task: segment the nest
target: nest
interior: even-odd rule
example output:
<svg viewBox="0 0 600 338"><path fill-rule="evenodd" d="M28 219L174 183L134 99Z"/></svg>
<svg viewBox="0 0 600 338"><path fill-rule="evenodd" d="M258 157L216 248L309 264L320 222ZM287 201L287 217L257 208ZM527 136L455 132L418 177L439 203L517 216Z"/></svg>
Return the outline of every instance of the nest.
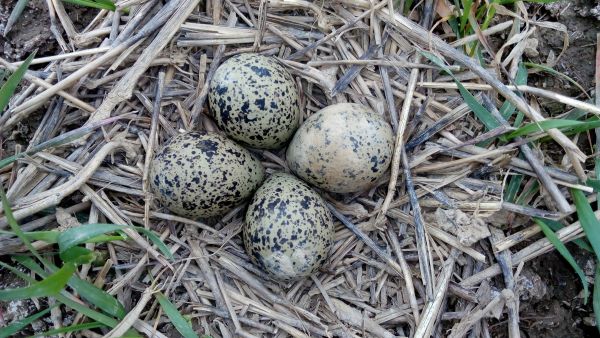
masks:
<svg viewBox="0 0 600 338"><path fill-rule="evenodd" d="M36 130L20 159L2 169L1 177L15 216L24 231L67 229L86 223L126 224L124 239L85 245L106 258L101 265L82 265L77 274L120 300L129 314L116 327L81 330L83 337L118 336L132 328L148 336L161 337L178 335L155 296L159 290L187 317L197 332L214 337L283 337L288 336L397 337L462 336L485 337L507 333L519 337L518 278L522 264L555 248L527 218L538 217L561 220L566 226L555 233L562 243L584 236L578 221L570 225L566 216L575 210L567 198L567 187L593 191L579 182L587 177L582 165L585 155L572 140L556 129L498 143L498 139L514 130L498 107L505 101L524 114L525 121L541 123L546 119L531 98L545 98L598 115L599 107L543 89L521 85L516 92L513 80L533 29L557 29L549 24L528 19L522 11L515 13L497 5L499 15L488 29L457 40L430 0L423 2L403 17L396 1L343 0L316 2L293 0L235 0L217 1L173 0L163 3L156 0L120 0L116 12L102 11L80 32L75 30L60 1L52 2L53 32L65 31L68 44L57 34L65 52L33 60L38 70L26 73L26 84L11 101L8 111L0 117L0 131L7 136L20 124L42 114ZM293 74L301 95L300 104L304 119L327 105L342 102L362 103L387 118L397 135L391 170L369 191L348 195L323 194L337 219L335 241L328 263L310 278L285 284L275 282L251 264L242 246L241 231L245 205L212 222L201 222L172 215L155 202L148 188L148 164L160 145L181 131L200 130L217 131L207 105L208 84L217 67L232 54L255 52L276 57ZM486 58L496 67L486 70L465 53L464 46L501 35L507 43ZM552 137L563 149L569 165L560 167L526 143L539 137ZM284 151L251 150L270 172L287 171ZM473 93L472 99L490 112L496 123L489 129L457 88L454 77ZM175 258L170 261L145 237L130 227L139 226L157 232ZM503 194L508 181L518 173L525 194L518 204ZM51 314L55 328L64 325L61 319L74 314L73 324L90 320L66 305ZM28 251L18 239L5 234L0 240L0 255ZM54 246L39 240L33 243L38 250L51 252ZM487 318L505 318L491 333ZM12 71L18 66L1 59L2 66ZM93 307L78 295L67 289L71 297ZM9 226L5 215L0 220L0 230Z"/></svg>

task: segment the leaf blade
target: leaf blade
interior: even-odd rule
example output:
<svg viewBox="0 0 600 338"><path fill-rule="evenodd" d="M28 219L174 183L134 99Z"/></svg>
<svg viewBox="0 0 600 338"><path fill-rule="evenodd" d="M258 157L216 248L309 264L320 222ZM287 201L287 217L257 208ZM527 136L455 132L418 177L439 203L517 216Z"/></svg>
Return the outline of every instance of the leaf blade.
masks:
<svg viewBox="0 0 600 338"><path fill-rule="evenodd" d="M31 337L40 337L53 336L62 333L74 332L78 331L87 330L106 326L104 324L97 322L88 322L90 323L85 323L63 327L56 329L51 330L40 333Z"/></svg>
<svg viewBox="0 0 600 338"><path fill-rule="evenodd" d="M92 309L85 305L78 302L74 301L62 294L57 294L59 295L54 296L57 301L67 306L88 317L104 324L109 327L114 328L118 323L116 320L99 312ZM23 280L31 282L35 282L35 280L28 275L13 267L0 261L0 266L5 268L13 273ZM27 257L30 261L34 263L40 270L41 268L35 262Z"/></svg>
<svg viewBox="0 0 600 338"><path fill-rule="evenodd" d="M581 92L589 98L589 96L584 88L575 80L567 75L560 72L552 68L545 65L533 63L534 62L524 62L523 64L528 67L538 69L546 72L557 77L562 78L566 80L577 87Z"/></svg>
<svg viewBox="0 0 600 338"><path fill-rule="evenodd" d="M600 263L599 265L597 261L596 263L595 282L594 286L593 297L593 305L594 313L596 321L596 325L600 333Z"/></svg>
<svg viewBox="0 0 600 338"><path fill-rule="evenodd" d="M127 228L132 229L147 236L167 258L172 259L173 256L169 249L155 233L147 229L140 227L133 227L121 225L109 224L87 224L77 227L68 229L68 230L60 234L58 240L60 251L63 252L77 245L85 242L104 234L122 230Z"/></svg>
<svg viewBox="0 0 600 338"><path fill-rule="evenodd" d="M595 253L597 258L600 257L600 223L596 217L583 192L576 189L571 189L571 191L579 220L580 224L584 231Z"/></svg>
<svg viewBox="0 0 600 338"><path fill-rule="evenodd" d="M9 33L13 26L19 18L27 5L29 1L30 0L18 0L18 1L13 8L4 28L3 34L4 38Z"/></svg>
<svg viewBox="0 0 600 338"><path fill-rule="evenodd" d="M82 298L91 304L93 304L104 312L119 319L124 319L126 312L124 307L119 300L105 291L82 279L77 276L73 276L68 283ZM43 277L47 276L47 272L45 271L31 259L28 257L17 257L16 261ZM95 318L97 321L101 321Z"/></svg>
<svg viewBox="0 0 600 338"><path fill-rule="evenodd" d="M162 308L165 313L169 318L172 322L172 323L181 335L186 338L198 338L198 335L194 331L191 326L186 319L182 316L174 305L161 293L157 293L155 296Z"/></svg>
<svg viewBox="0 0 600 338"><path fill-rule="evenodd" d="M0 114L4 111L9 101L26 72L29 66L35 55L35 51L29 55L29 56L11 75L5 83L0 89Z"/></svg>
<svg viewBox="0 0 600 338"><path fill-rule="evenodd" d="M579 277L583 285L584 291L584 304L587 303L587 299L589 298L589 286L584 272L579 266L567 248L550 228L542 219L538 218L534 218L534 220L539 226L546 237L569 264L574 269L576 273Z"/></svg>
<svg viewBox="0 0 600 338"><path fill-rule="evenodd" d="M571 120L559 119L548 119L543 121L530 123L525 125L510 133L506 137L510 139L531 134L538 132L544 132L550 129L557 128L565 128L576 127L588 124L591 124L595 122L588 122ZM591 125L591 129L596 125Z"/></svg>
<svg viewBox="0 0 600 338"><path fill-rule="evenodd" d="M107 0L102 1L82 0L62 0L62 1L82 6L87 7L114 11L116 10L116 6L110 1L105 1Z"/></svg>
<svg viewBox="0 0 600 338"><path fill-rule="evenodd" d="M50 312L52 308L48 308L25 318L17 321L5 327L0 330L0 338L5 338L10 337L20 332L26 327L38 319Z"/></svg>
<svg viewBox="0 0 600 338"><path fill-rule="evenodd" d="M488 130L492 130L496 128L500 127L500 124L492 115L462 84L437 56L431 53L424 51L419 52L451 76L457 85L459 91L465 102L473 112L478 119L483 123Z"/></svg>
<svg viewBox="0 0 600 338"><path fill-rule="evenodd" d="M71 228L61 233L58 237L58 243L60 252L64 252L69 249L85 242L95 237L120 230L121 230L126 226L111 224L85 224L80 226Z"/></svg>
<svg viewBox="0 0 600 338"><path fill-rule="evenodd" d="M41 281L32 283L31 286L20 288L0 290L0 301L6 301L30 298L53 296L59 293L66 285L68 281L74 273L76 268L75 264L70 263L66 263L59 270Z"/></svg>
<svg viewBox="0 0 600 338"><path fill-rule="evenodd" d="M583 250L585 250L591 253L593 253L593 249L585 238L578 238L571 241L573 243L580 247ZM564 228L564 225L557 221L546 219L544 221L554 232L558 231L563 228Z"/></svg>

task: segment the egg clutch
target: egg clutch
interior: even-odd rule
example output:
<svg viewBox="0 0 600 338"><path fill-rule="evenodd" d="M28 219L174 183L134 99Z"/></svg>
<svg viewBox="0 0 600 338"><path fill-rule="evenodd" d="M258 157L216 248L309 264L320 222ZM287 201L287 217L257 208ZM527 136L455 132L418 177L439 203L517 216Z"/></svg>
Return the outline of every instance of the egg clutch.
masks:
<svg viewBox="0 0 600 338"><path fill-rule="evenodd" d="M360 192L374 185L389 167L392 157L394 138L390 125L382 116L359 104L341 103L328 106L310 116L300 125L301 115L298 90L291 74L274 58L257 54L241 54L230 58L217 69L209 85L208 101L212 118L226 136L215 132L190 132L174 136L157 152L150 165L150 186L157 200L173 213L192 219L215 217L224 214L250 198L242 231L245 249L251 260L274 279L287 281L309 276L326 262L333 241L334 229L332 217L324 200L311 186L335 193ZM274 173L267 178L262 163L243 146L264 149L282 149L287 143L286 160L291 173Z"/></svg>

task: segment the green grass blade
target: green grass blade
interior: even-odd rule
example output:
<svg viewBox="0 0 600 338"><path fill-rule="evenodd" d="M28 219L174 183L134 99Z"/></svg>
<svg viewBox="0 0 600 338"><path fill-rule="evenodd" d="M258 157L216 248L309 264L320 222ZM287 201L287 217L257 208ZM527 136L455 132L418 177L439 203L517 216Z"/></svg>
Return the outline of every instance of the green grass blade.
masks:
<svg viewBox="0 0 600 338"><path fill-rule="evenodd" d="M162 308L164 312L168 317L171 321L171 322L182 336L186 338L198 338L198 336L192 328L189 322L182 316L174 305L161 293L157 293L155 296Z"/></svg>
<svg viewBox="0 0 600 338"><path fill-rule="evenodd" d="M126 313L122 304L114 297L103 290L90 283L75 276L73 276L68 283L83 299L97 307L108 314L116 317L119 319L123 319ZM44 277L48 274L42 268L29 257L19 256L14 258L19 263L41 276Z"/></svg>
<svg viewBox="0 0 600 338"><path fill-rule="evenodd" d="M541 70L555 76L566 80L577 87L577 88L589 98L589 96L583 87L576 81L567 75L557 71L550 67L543 65L530 62L524 62L524 65L530 68L534 68L540 70Z"/></svg>
<svg viewBox="0 0 600 338"><path fill-rule="evenodd" d="M127 239L127 235L122 235L116 234L118 235L101 235L90 239L85 242L86 243L103 243L115 241L123 241Z"/></svg>
<svg viewBox="0 0 600 338"><path fill-rule="evenodd" d="M577 239L570 241L575 244L581 248L583 250L585 250L591 253L593 253L593 249L589 244L586 239L582 238ZM557 221L545 219L544 221L554 232L558 231L563 228L565 228L563 224Z"/></svg>
<svg viewBox="0 0 600 338"><path fill-rule="evenodd" d="M116 7L111 1L103 1L95 0L97 1L87 0L62 0L62 1L82 6L87 7L101 9L113 11L117 8Z"/></svg>
<svg viewBox="0 0 600 338"><path fill-rule="evenodd" d="M577 126L571 127L567 127L562 129L564 134L567 135L567 134L572 135L577 134L593 129L600 127L600 119L594 116L584 121L582 121L582 124Z"/></svg>
<svg viewBox="0 0 600 338"><path fill-rule="evenodd" d="M100 235L121 230L126 227L122 225L106 224L86 224L78 227L71 228L61 233L58 238L58 241L60 252L63 252L69 249Z"/></svg>
<svg viewBox="0 0 600 338"><path fill-rule="evenodd" d="M486 30L489 26L495 16L496 12L496 8L492 4L497 2L497 0L492 0L490 5L486 7L486 14L485 19L481 27L482 30Z"/></svg>
<svg viewBox="0 0 600 338"><path fill-rule="evenodd" d="M0 267L2 267L8 270L15 275L23 280L28 282L30 283L34 283L37 281L36 280L25 273L16 268L13 267L5 263L0 261ZM14 256L13 259L16 257L22 257L20 256Z"/></svg>
<svg viewBox="0 0 600 338"><path fill-rule="evenodd" d="M115 319L105 315L99 312L94 310L87 306L73 300L69 298L64 295L60 294L60 295L55 296L56 300L71 308L77 312L82 314L87 317L99 322L109 327L114 328L118 323Z"/></svg>
<svg viewBox="0 0 600 338"><path fill-rule="evenodd" d="M527 70L523 64L524 63L520 63L514 80L515 84L519 85L523 85L527 84L527 80L528 76ZM500 109L500 113L506 121L509 121L516 110L516 107L506 100ZM517 115L513 124L513 127L516 128L520 127L524 118L524 112L518 111ZM502 142L506 142L509 140L507 135L503 135L499 137Z"/></svg>
<svg viewBox="0 0 600 338"><path fill-rule="evenodd" d="M509 102L510 101L505 101L501 107L500 107L499 111L501 115L504 119L508 121L514 113L516 111L516 107Z"/></svg>
<svg viewBox="0 0 600 338"><path fill-rule="evenodd" d="M160 252L166 257L170 259L174 258L168 247L165 244L155 233L147 229L140 227L135 227L136 230L141 233L146 235L151 242L155 245L156 245Z"/></svg>
<svg viewBox="0 0 600 338"><path fill-rule="evenodd" d="M7 73L8 72L4 69L1 69L0 72L0 86L4 84L4 81L6 77Z"/></svg>
<svg viewBox="0 0 600 338"><path fill-rule="evenodd" d="M57 239L60 233L59 231L38 231L34 232L24 232L25 236L31 240L42 241L51 244L57 243Z"/></svg>
<svg viewBox="0 0 600 338"><path fill-rule="evenodd" d="M521 126L525 116L523 112L519 111L518 111L517 115L513 124L513 127L516 128L520 127Z"/></svg>
<svg viewBox="0 0 600 338"><path fill-rule="evenodd" d="M534 218L534 220L540 227L543 232L547 238L557 250L563 257L572 267L575 271L579 277L583 285L584 291L584 303L588 303L587 302L589 295L589 286L584 272L579 266L567 248L559 239L556 235L545 222L546 221L538 218Z"/></svg>
<svg viewBox="0 0 600 338"><path fill-rule="evenodd" d="M448 23L455 34L457 39L460 39L462 36L462 34L461 34L458 22L455 17L452 17L448 19Z"/></svg>
<svg viewBox="0 0 600 338"><path fill-rule="evenodd" d="M107 326L114 328L118 323L116 320L92 309L87 306L73 300L62 294L54 295L54 297L57 301L90 318L102 323ZM0 266L10 271L20 278L31 283L36 282L33 278L19 270L11 266L0 261ZM34 266L38 267L34 269L45 271L30 258L21 256L16 258L28 259ZM28 267L26 263L22 265ZM62 292L66 294L66 290ZM41 273L40 276L44 276Z"/></svg>
<svg viewBox="0 0 600 338"><path fill-rule="evenodd" d="M91 263L96 257L94 252L85 248L79 246L75 246L64 251L61 251L59 255L63 262L70 262L78 265Z"/></svg>
<svg viewBox="0 0 600 338"><path fill-rule="evenodd" d="M559 1L561 0L523 0L523 2L547 4ZM499 3L503 5L509 4L513 4L518 0L500 0Z"/></svg>
<svg viewBox="0 0 600 338"><path fill-rule="evenodd" d="M462 0L461 2L463 6L462 12L460 18L460 26L461 30L463 33L463 35L467 35L467 25L473 2L473 0Z"/></svg>
<svg viewBox="0 0 600 338"><path fill-rule="evenodd" d="M108 314L116 317L121 320L125 317L126 313L125 309L120 301L105 291L86 281L76 277L69 281L69 285L73 287L86 301L92 304Z"/></svg>
<svg viewBox="0 0 600 338"><path fill-rule="evenodd" d="M90 323L85 323L63 327L56 329L51 330L31 336L31 338L36 337L40 337L53 336L57 335L61 333L76 332L84 330L88 330L101 327L105 327L105 325L101 323L97 322L88 322Z"/></svg>
<svg viewBox="0 0 600 338"><path fill-rule="evenodd" d="M599 331L600 331L600 264L597 260L596 264L595 279L593 295L593 305L594 313L596 321L596 325Z"/></svg>
<svg viewBox="0 0 600 338"><path fill-rule="evenodd" d="M405 13L405 15L409 13L411 9L413 2L413 0L406 0L404 4L403 13Z"/></svg>
<svg viewBox="0 0 600 338"><path fill-rule="evenodd" d="M510 178L510 181L507 187L505 195L505 199L506 201L511 203L515 201L516 196L519 190L523 179L523 175L515 175Z"/></svg>
<svg viewBox="0 0 600 338"><path fill-rule="evenodd" d="M128 330L126 333L119 337L122 338L142 338L146 337L142 335L136 331L132 329Z"/></svg>
<svg viewBox="0 0 600 338"><path fill-rule="evenodd" d="M20 17L23 11L27 5L29 1L30 0L18 0L18 1L14 6L8 19L5 25L3 34L4 38L9 33L13 26Z"/></svg>
<svg viewBox="0 0 600 338"><path fill-rule="evenodd" d="M43 241L49 244L53 244L58 243L59 231L35 231L33 232L24 232L24 235L31 241ZM128 237L119 235L114 236L100 235L85 241L85 243L101 243L113 241L118 240L124 240ZM3 230L0 230L0 234L10 235L12 236L16 235L12 232Z"/></svg>
<svg viewBox="0 0 600 338"><path fill-rule="evenodd" d="M583 110L576 108L574 109L572 109L569 113L564 116L564 119L571 120L579 120L588 115L589 113ZM591 100L589 100L584 102L593 104L595 103Z"/></svg>
<svg viewBox="0 0 600 338"><path fill-rule="evenodd" d="M526 67L520 62L514 81L518 85L525 85L527 82L528 75ZM502 116L503 116L505 120L509 121L511 117L514 113L517 108L508 101L505 101L499 111Z"/></svg>
<svg viewBox="0 0 600 338"><path fill-rule="evenodd" d="M588 178L585 183L585 185L589 187L594 189L594 191L599 192L600 192L600 179L598 179Z"/></svg>
<svg viewBox="0 0 600 338"><path fill-rule="evenodd" d="M15 335L20 332L26 327L51 311L52 308L48 308L32 315L17 321L1 329L0 330L0 338L6 338Z"/></svg>
<svg viewBox="0 0 600 338"><path fill-rule="evenodd" d="M27 237L31 241L43 241L47 243L52 244L57 243L57 240L59 233L58 231L37 231L33 232L24 232L25 237ZM16 235L12 232L8 231L0 230L0 234L11 235Z"/></svg>
<svg viewBox="0 0 600 338"><path fill-rule="evenodd" d="M85 316L112 328L120 324L115 319L108 316L92 309L89 307L73 300L64 295L60 294L55 296L56 300L62 303Z"/></svg>
<svg viewBox="0 0 600 338"><path fill-rule="evenodd" d="M556 128L560 129L578 127L582 127L588 129L593 129L600 126L600 120L596 121L580 121L560 119L548 119L538 122L530 123L506 135L507 138L510 139L539 132L544 132L550 129Z"/></svg>
<svg viewBox="0 0 600 338"><path fill-rule="evenodd" d="M469 107L480 121L484 124L487 130L491 130L496 128L500 126L500 124L482 104L478 102L476 98L457 80L455 80L458 86L459 91L463 97L463 98Z"/></svg>
<svg viewBox="0 0 600 338"><path fill-rule="evenodd" d="M516 199L515 204L521 205L525 205L525 201L529 200L530 199L536 194L539 192L539 182L535 181L528 190L524 190L518 198Z"/></svg>
<svg viewBox="0 0 600 338"><path fill-rule="evenodd" d="M12 259L18 263L28 268L28 269L44 278L48 276L49 273L46 271L37 263L29 256L17 255L19 256L13 256Z"/></svg>
<svg viewBox="0 0 600 338"><path fill-rule="evenodd" d="M71 263L66 263L63 267L56 272L41 281L32 283L30 286L22 288L0 290L0 301L13 300L52 296L58 294L66 285L68 281L74 273L76 269L75 265Z"/></svg>
<svg viewBox="0 0 600 338"><path fill-rule="evenodd" d="M570 189L574 202L581 227L582 227L597 257L600 257L600 223L596 217L583 192L576 189Z"/></svg>
<svg viewBox="0 0 600 338"><path fill-rule="evenodd" d="M0 183L0 197L2 204L5 216L9 225L12 230L17 236L25 245L32 254L41 261L45 261L39 254L33 246L27 237L21 229L14 216L8 200L6 196L3 188Z"/></svg>
<svg viewBox="0 0 600 338"><path fill-rule="evenodd" d="M58 242L61 253L62 252L79 244L83 243L100 235L117 231L127 228L133 229L147 236L167 258L173 259L173 257L168 248L157 235L151 231L141 227L130 227L122 225L108 224L88 224L69 229L61 234L58 239Z"/></svg>
<svg viewBox="0 0 600 338"><path fill-rule="evenodd" d="M539 122L534 122L527 124L508 134L506 137L510 139L523 136L532 134L538 132L543 132L553 128L561 128L580 125L583 122L579 121L558 119L549 119Z"/></svg>
<svg viewBox="0 0 600 338"><path fill-rule="evenodd" d="M425 51L421 51L421 54L427 58L433 63L439 67L451 76L454 80L458 87L460 93L463 98L469 107L480 121L484 124L487 130L491 130L501 126L500 124L482 104L478 102L474 96L467 90L453 74L436 55Z"/></svg>
<svg viewBox="0 0 600 338"><path fill-rule="evenodd" d="M28 58L19 66L15 72L11 74L11 75L6 82L0 89L0 114L4 111L10 99L13 95L16 89L28 68L35 55L35 51L34 53L30 54Z"/></svg>

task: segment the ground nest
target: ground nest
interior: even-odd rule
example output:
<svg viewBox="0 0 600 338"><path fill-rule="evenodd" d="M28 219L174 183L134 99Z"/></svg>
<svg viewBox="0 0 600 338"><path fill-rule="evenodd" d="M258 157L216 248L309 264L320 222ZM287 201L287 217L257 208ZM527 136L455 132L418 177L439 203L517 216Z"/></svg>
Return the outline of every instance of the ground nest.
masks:
<svg viewBox="0 0 600 338"><path fill-rule="evenodd" d="M0 169L0 180L23 232L63 231L91 224L125 225L109 240L84 244L96 259L77 267L76 275L119 301L125 313L109 313L72 283L58 296L0 303L0 325L8 325L44 309L52 309L20 330L24 336L54 329L77 327L61 336L116 337L134 333L155 337L190 336L173 317L174 308L198 336L225 337L516 337L527 336L520 302L535 293L527 263L554 250L556 245L573 241L585 247L578 195L595 207L594 136L593 128L567 129L547 121L570 119L590 123L600 112L590 97L592 85L546 69L559 65L569 42L569 30L551 18L558 9L537 4L497 5L486 24L491 5L463 20L452 1L413 1L189 0L119 0L116 11L95 10L79 30L61 1L49 1L47 30L58 50L37 55L0 120L2 158L21 153L18 159ZM219 218L198 221L171 214L154 199L149 188L149 162L162 144L182 131L218 131L208 107L208 83L219 65L238 53L259 53L275 57L292 75L299 91L302 119L333 103L359 102L385 117L396 133L392 167L370 190L351 194L320 193L331 206L336 231L330 257L322 268L308 278L287 283L275 282L251 263L244 249L241 232L247 203ZM54 271L48 267L35 269L30 249L13 234L4 232L0 238L1 261L38 280ZM288 170L284 149L270 151L250 149L270 174ZM46 238L31 235L33 248L60 267L59 246ZM4 266L0 271L5 289L27 286ZM555 36L554 49L538 46L539 31ZM20 63L0 59L1 67L13 72ZM550 223L556 238L554 246L544 235ZM544 88L545 77L551 77L560 89ZM164 248L147 233L133 228L150 230L161 238ZM582 283L576 277L566 288L582 290ZM5 212L0 219L0 230L10 230ZM68 300L105 317L89 315ZM577 292L575 303L583 304L583 293ZM593 266L583 278L593 281Z"/></svg>

